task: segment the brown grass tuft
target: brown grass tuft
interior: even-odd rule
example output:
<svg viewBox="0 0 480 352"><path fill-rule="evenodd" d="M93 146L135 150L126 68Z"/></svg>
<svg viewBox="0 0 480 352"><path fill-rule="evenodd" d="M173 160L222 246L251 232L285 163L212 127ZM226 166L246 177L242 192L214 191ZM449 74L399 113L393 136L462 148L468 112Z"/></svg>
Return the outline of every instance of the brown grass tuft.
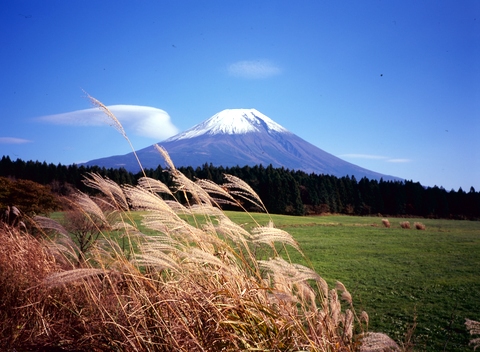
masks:
<svg viewBox="0 0 480 352"><path fill-rule="evenodd" d="M415 221L414 226L417 230L425 230L426 228L426 227L423 223L417 222L416 223Z"/></svg>
<svg viewBox="0 0 480 352"><path fill-rule="evenodd" d="M11 346L22 346L24 341L28 341L31 337L31 331L39 328L44 314L50 313L41 309L37 305L38 300L43 298L44 293L41 287L41 282L49 275L61 269L56 263L54 258L43 243L27 233L12 227L0 225L0 297L3 297L0 301L0 345L4 348ZM41 340L42 331L45 332L45 327L39 330Z"/></svg>
<svg viewBox="0 0 480 352"><path fill-rule="evenodd" d="M410 223L409 221L402 221L404 222L400 222L400 227L404 229L409 229L411 228Z"/></svg>
<svg viewBox="0 0 480 352"><path fill-rule="evenodd" d="M385 334L381 333L370 332L364 335L362 339L362 344L360 348L360 352L390 352L401 351L397 343Z"/></svg>
<svg viewBox="0 0 480 352"><path fill-rule="evenodd" d="M382 219L382 225L383 223L384 227L389 228L391 227L391 225L388 219Z"/></svg>

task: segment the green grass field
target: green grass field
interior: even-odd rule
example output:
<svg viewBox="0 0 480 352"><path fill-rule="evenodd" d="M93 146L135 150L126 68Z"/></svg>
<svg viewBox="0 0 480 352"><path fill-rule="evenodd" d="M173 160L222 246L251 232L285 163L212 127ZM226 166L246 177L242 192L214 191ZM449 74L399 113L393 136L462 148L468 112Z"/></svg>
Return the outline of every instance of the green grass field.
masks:
<svg viewBox="0 0 480 352"><path fill-rule="evenodd" d="M416 320L417 324L414 334L415 351L473 351L468 345L469 337L464 324L465 318L480 320L480 222L427 219L390 219L392 228L384 228L379 217L324 216L320 217L293 217L272 215L275 225L292 234L317 272L332 286L338 280L345 284L352 294L356 308L366 310L370 317L370 330L385 332L398 341L403 341L407 332ZM400 228L400 221L421 222L426 225L426 231ZM248 226L253 223L246 214L229 212L229 216L237 222ZM269 221L267 215L258 214L254 217L261 225ZM302 262L300 256L292 256L293 261Z"/></svg>
<svg viewBox="0 0 480 352"><path fill-rule="evenodd" d="M288 251L293 262L310 265L333 287L337 280L342 282L352 294L355 307L358 312L365 310L370 316L369 330L386 333L400 343L406 340L405 336L416 322L413 338L416 351L473 351L472 347L468 345L470 338L464 324L466 318L480 321L480 222L430 219L406 219L390 218L391 228L384 228L380 217L332 216L302 217L271 215L275 226L289 232L299 243L308 262L292 249ZM269 216L265 214L248 214L240 212L225 212L231 219L247 228L253 227L256 222L263 226L269 222ZM412 225L416 221L426 224L426 231L416 230ZM412 229L402 229L399 224L403 221L410 221ZM142 213L133 212L135 221L140 223ZM54 215L57 219L61 214Z"/></svg>

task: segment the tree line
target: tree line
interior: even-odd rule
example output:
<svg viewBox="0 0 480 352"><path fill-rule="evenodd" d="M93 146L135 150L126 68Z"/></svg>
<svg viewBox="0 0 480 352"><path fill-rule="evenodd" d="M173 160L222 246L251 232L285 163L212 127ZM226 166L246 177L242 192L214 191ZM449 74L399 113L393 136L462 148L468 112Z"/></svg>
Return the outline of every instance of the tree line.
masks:
<svg viewBox="0 0 480 352"><path fill-rule="evenodd" d="M411 216L461 219L480 219L480 192L476 192L472 186L468 192L461 189L448 191L441 187L426 187L417 182L409 181L393 181L362 179L358 180L353 176L337 177L329 175L318 174L260 165L254 166L216 167L211 164L204 164L201 168L181 167L177 169L190 179L208 179L219 184L224 183L223 174L230 174L238 177L247 182L260 197L271 214L308 215L334 213L357 215ZM87 193L92 191L85 186L82 181L88 173L97 173L120 184L134 184L144 173L131 173L124 169L120 169L66 165L34 161L13 160L4 155L0 161L0 177L12 179L30 180L44 186L48 185L54 193L66 195L77 189ZM160 180L171 187L172 183L171 175L160 166L155 169L144 169L145 175Z"/></svg>

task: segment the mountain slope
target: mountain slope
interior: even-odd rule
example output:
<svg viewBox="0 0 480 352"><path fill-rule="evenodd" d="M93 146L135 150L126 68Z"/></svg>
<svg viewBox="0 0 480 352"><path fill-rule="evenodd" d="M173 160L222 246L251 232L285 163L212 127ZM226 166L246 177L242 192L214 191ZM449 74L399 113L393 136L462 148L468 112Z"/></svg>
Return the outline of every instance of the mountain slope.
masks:
<svg viewBox="0 0 480 352"><path fill-rule="evenodd" d="M295 135L266 116L254 109L229 109L218 113L201 123L187 130L160 143L167 151L176 166L188 166L197 167L206 163L224 167L252 165L259 165L279 167L319 174L330 174L340 177L353 174L357 179L364 177L371 179L399 180L398 178L381 174L368 170L347 162L328 153ZM85 164L117 168L122 166L131 171L138 171L139 167L132 152L128 154L109 157L90 161ZM155 147L151 146L136 152L144 168L156 168L159 164L163 166L164 162Z"/></svg>

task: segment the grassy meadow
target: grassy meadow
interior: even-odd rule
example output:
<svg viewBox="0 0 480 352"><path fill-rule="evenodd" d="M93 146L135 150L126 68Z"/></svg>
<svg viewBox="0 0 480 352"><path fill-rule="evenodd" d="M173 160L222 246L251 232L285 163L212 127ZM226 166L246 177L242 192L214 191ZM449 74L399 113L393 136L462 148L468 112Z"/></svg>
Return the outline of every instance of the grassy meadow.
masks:
<svg viewBox="0 0 480 352"><path fill-rule="evenodd" d="M223 196L225 201L236 202L232 194L261 205L260 200L243 181L233 176L221 187L206 181L193 182L173 170L172 174L180 188L194 197L194 202L185 206L174 200L165 201L158 193L173 195L167 187L156 180L145 178L139 180L139 186L122 186L92 173L86 183L102 192L104 197L93 197L80 193L71 199L69 210L52 218L35 217L31 229L1 223L0 231L0 349L8 351L58 349L65 351L270 351L374 351L365 347L397 345L385 335L365 333L368 317L365 312L354 308L350 292L340 282L328 287L324 279L310 268L282 257L289 247L288 253L299 252L297 241L288 233L269 222L263 225L258 222L248 230L233 221L215 206L211 193Z"/></svg>
<svg viewBox="0 0 480 352"><path fill-rule="evenodd" d="M297 240L305 256L290 250L288 255L292 261L311 267L326 280L329 286L334 286L336 281L341 281L351 293L357 310L365 310L369 315L369 331L385 332L397 342L414 345L414 351L473 351L468 342L471 338L465 327L465 319L480 320L480 222L462 220L389 218L392 227L386 228L382 223L382 218L335 215L307 217L259 214L248 214L241 212L227 211L226 215L236 223L249 230L258 224L265 225L272 219L276 227L288 232ZM416 221L425 225L426 230L417 230L413 225ZM410 229L403 229L400 224L407 221L412 225ZM135 217L140 227L141 213L137 213Z"/></svg>
<svg viewBox="0 0 480 352"><path fill-rule="evenodd" d="M98 238L83 252L71 232L48 222L53 220L70 222L79 219L64 213L54 213L51 218L38 219L46 234L31 236L15 228L0 227L0 288L3 298L0 307L3 323L0 330L0 345L10 349L61 346L66 350L181 351L203 350L336 351L378 351L363 348L363 331L386 333L401 346L401 351L471 351L465 319L480 321L480 282L478 271L480 260L480 222L430 219L390 219L390 228L384 227L381 217L332 216L298 217L239 212L220 212L198 186L179 175L179 180L199 194L196 204L188 208L176 202L165 202L154 192L169 192L154 180L143 180L141 186L122 188L112 182L96 177L90 182L111 199L98 201L104 206L108 202L114 211L103 210L87 195L79 195L76 203L87 221L76 223L84 233L101 232ZM226 187L241 195L246 195L240 180L233 179ZM401 227L406 222L425 224L425 230ZM216 187L215 191L227 196L224 188ZM212 192L214 185L204 184Z"/></svg>
<svg viewBox="0 0 480 352"><path fill-rule="evenodd" d="M342 281L352 294L355 306L366 311L370 315L369 329L386 333L397 341L404 341L416 322L413 339L416 351L473 351L468 345L470 337L465 328L465 318L480 320L480 222L431 219L390 219L391 227L386 229L378 217L333 216L311 217L272 216L275 225L292 234L315 270L331 285L337 280ZM234 221L247 226L252 223L246 214L231 212L227 213ZM404 221L421 222L426 226L426 230L402 229L399 223ZM254 216L259 223L268 222L268 216L260 214ZM293 254L292 261L302 263L303 259Z"/></svg>

